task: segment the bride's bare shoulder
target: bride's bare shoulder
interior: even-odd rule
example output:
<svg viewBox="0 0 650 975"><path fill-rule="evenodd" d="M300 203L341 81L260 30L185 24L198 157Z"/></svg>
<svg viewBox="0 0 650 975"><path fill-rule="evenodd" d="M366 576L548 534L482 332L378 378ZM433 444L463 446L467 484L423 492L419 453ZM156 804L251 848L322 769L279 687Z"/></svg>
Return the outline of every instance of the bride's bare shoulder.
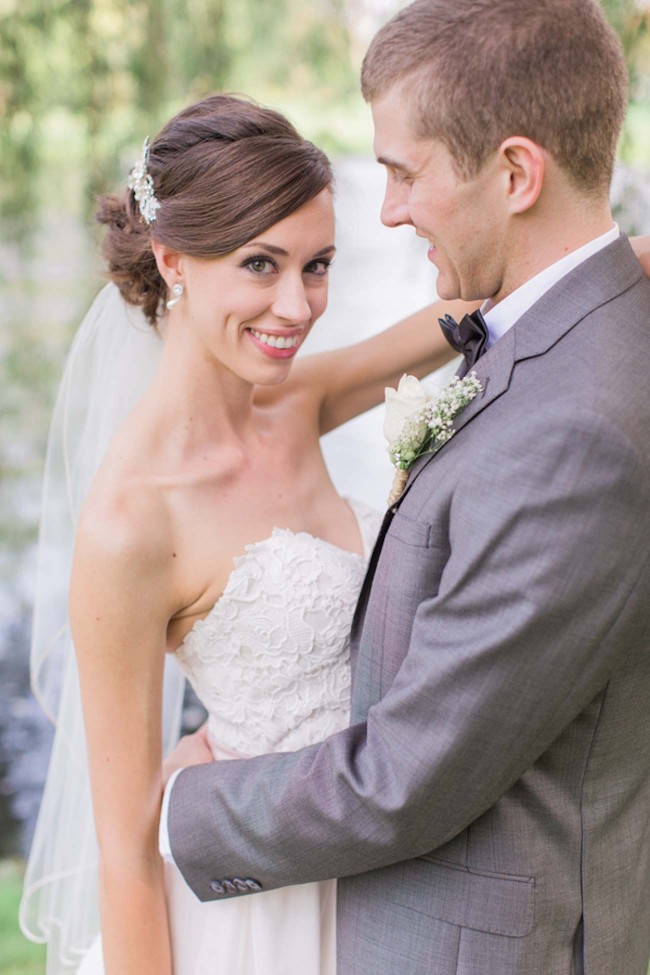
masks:
<svg viewBox="0 0 650 975"><path fill-rule="evenodd" d="M108 451L95 477L81 513L77 533L76 560L90 561L108 567L108 563L130 571L158 571L169 561L163 556L171 546L172 525L165 496L150 473L152 460L129 436L118 436Z"/></svg>

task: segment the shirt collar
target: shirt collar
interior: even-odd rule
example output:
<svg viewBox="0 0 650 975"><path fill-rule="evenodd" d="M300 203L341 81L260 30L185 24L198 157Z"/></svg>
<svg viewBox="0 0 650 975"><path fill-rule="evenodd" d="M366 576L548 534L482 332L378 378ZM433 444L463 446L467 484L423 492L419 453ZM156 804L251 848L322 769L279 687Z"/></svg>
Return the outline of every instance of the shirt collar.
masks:
<svg viewBox="0 0 650 975"><path fill-rule="evenodd" d="M546 268L494 306L489 298L481 307L489 332L487 348L491 346L508 331L523 314L556 283L573 269L593 255L616 240L621 234L616 222L610 230L587 243Z"/></svg>

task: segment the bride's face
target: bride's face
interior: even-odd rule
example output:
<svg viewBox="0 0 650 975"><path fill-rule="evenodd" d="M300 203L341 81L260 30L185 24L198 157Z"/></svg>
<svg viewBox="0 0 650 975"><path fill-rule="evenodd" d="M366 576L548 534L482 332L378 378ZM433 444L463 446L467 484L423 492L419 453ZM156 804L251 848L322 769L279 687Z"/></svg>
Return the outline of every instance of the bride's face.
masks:
<svg viewBox="0 0 650 975"><path fill-rule="evenodd" d="M324 190L301 208L228 255L207 260L181 256L178 267L186 291L177 307L184 320L181 324L185 335L190 334L203 354L207 353L247 382L266 385L280 382L286 378L292 362L314 323L324 311L327 303L329 266L334 254L334 216L331 190Z"/></svg>

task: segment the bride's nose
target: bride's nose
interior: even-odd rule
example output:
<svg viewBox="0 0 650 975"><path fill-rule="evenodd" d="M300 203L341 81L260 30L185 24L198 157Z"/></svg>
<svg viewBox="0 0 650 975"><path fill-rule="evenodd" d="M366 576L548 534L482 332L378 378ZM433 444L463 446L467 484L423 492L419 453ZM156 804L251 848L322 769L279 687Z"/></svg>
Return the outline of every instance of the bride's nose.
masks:
<svg viewBox="0 0 650 975"><path fill-rule="evenodd" d="M301 274L287 274L281 276L276 285L274 300L271 309L275 316L288 322L297 324L307 322L311 317L311 310L307 297L304 283Z"/></svg>

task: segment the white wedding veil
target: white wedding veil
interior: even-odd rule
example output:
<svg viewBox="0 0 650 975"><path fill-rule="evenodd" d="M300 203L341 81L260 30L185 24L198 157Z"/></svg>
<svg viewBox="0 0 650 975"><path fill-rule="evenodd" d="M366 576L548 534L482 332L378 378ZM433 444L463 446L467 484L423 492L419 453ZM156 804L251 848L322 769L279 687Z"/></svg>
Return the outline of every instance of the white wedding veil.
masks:
<svg viewBox="0 0 650 975"><path fill-rule="evenodd" d="M109 284L99 293L74 339L54 410L46 460L38 556L31 653L31 676L33 692L56 730L45 789L27 867L20 911L20 927L33 942L48 943L47 975L69 975L76 970L99 931L97 883L97 853L76 662L67 618L68 586L78 516L96 470L115 431L150 384L160 357L163 342L139 309L126 305L115 285ZM174 661L167 658L163 712L164 750L169 750L178 739L184 680Z"/></svg>

